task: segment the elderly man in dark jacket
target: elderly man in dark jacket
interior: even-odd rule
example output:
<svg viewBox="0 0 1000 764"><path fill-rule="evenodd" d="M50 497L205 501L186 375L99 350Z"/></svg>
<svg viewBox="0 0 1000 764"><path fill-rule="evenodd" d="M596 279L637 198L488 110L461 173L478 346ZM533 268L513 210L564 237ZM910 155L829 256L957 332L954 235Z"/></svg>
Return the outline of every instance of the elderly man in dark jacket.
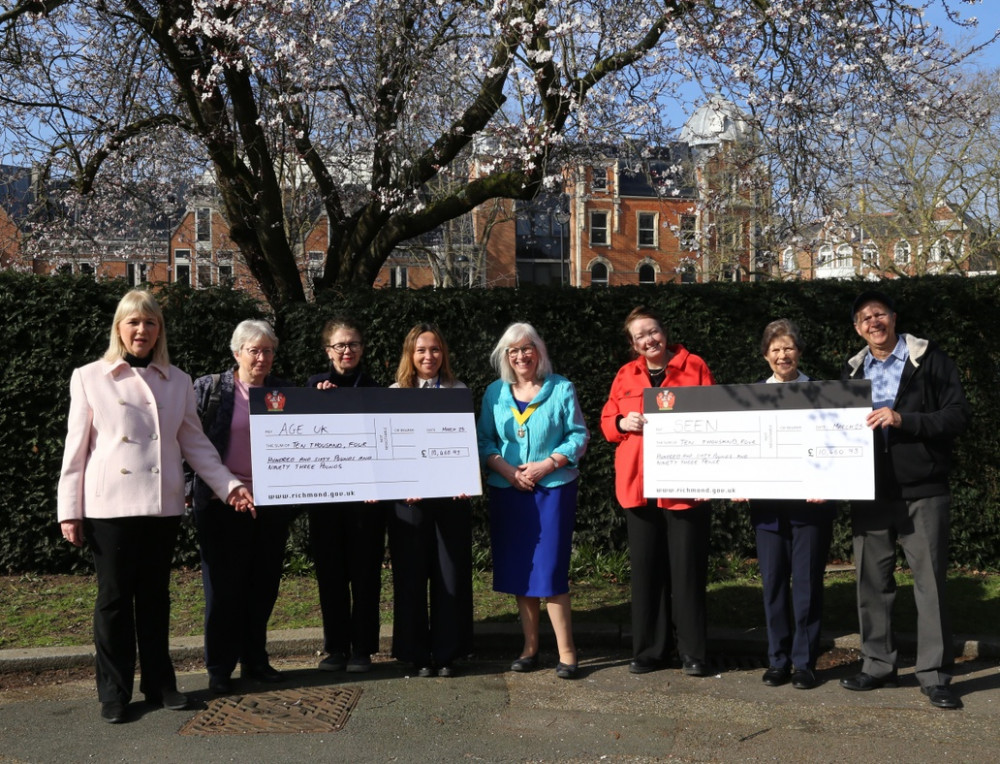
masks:
<svg viewBox="0 0 1000 764"><path fill-rule="evenodd" d="M961 702L949 686L954 659L952 636L945 600L948 552L950 495L948 482L953 439L965 430L971 417L954 362L931 341L896 332L896 315L891 298L878 291L867 291L858 296L851 311L855 329L868 346L846 362L841 376L845 379L869 379L872 383L873 409L866 424L875 431L875 501L851 503L863 667L861 673L841 680L842 687L859 692L897 684L897 655L891 620L895 589L894 573L897 541L903 549L914 578L914 590L918 616L918 643L915 673L924 694L939 708L961 708Z"/></svg>

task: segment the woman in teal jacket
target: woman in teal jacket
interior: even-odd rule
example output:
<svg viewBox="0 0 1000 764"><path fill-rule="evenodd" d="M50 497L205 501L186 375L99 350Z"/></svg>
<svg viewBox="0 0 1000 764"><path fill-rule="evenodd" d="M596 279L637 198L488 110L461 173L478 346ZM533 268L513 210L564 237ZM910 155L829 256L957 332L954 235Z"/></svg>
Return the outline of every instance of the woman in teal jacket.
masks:
<svg viewBox="0 0 1000 764"><path fill-rule="evenodd" d="M494 570L494 590L516 595L524 639L523 651L510 668L515 671L530 671L538 666L540 599L544 596L560 654L556 672L561 679L577 677L577 656L572 634L568 571L576 507L578 464L586 449L589 436L572 382L554 373L543 341L531 324L515 323L508 327L491 353L491 362L501 378L487 387L477 428L480 458L488 469L487 483L490 487L490 523Z"/></svg>

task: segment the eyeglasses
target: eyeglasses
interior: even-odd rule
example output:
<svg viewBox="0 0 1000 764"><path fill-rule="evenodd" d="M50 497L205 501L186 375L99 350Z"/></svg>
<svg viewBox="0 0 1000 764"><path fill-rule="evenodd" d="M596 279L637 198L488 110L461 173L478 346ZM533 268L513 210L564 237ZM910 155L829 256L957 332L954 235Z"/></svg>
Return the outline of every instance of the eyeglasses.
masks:
<svg viewBox="0 0 1000 764"><path fill-rule="evenodd" d="M265 357L265 358L274 356L275 352L275 348L262 348L253 347L249 348L244 348L244 351L253 358Z"/></svg>
<svg viewBox="0 0 1000 764"><path fill-rule="evenodd" d="M533 344L530 343L520 347L512 347L507 349L507 354L510 359L521 355L528 357L533 355L536 349Z"/></svg>
<svg viewBox="0 0 1000 764"><path fill-rule="evenodd" d="M326 346L328 348L339 354L344 354L348 349L352 352L356 352L359 351L363 343L359 341L351 341L353 342L331 344Z"/></svg>

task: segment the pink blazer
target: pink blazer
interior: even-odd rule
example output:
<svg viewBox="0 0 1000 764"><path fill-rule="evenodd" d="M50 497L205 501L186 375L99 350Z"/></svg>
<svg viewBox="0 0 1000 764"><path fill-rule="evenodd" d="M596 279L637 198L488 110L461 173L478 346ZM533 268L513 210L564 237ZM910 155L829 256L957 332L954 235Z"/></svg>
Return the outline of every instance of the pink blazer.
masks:
<svg viewBox="0 0 1000 764"><path fill-rule="evenodd" d="M204 434L197 413L191 377L176 367L152 364L146 369L133 369L123 360L113 363L101 360L74 370L70 384L71 398L63 463L58 489L58 521L83 518L111 518L129 516L173 516L183 514L185 507L185 484L182 460L186 461L221 498L242 484L221 462L218 453Z"/></svg>

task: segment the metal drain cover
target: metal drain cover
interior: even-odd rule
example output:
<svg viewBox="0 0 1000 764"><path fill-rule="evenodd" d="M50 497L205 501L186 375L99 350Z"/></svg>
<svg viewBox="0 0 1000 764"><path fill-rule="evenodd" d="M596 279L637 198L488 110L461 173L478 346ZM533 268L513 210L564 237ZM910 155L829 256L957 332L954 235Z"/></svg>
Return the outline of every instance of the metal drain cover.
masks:
<svg viewBox="0 0 1000 764"><path fill-rule="evenodd" d="M293 689L270 693L220 698L210 701L206 710L199 713L180 729L179 735L241 735L261 733L293 733L338 731L344 727L362 692L358 687L321 687Z"/></svg>

